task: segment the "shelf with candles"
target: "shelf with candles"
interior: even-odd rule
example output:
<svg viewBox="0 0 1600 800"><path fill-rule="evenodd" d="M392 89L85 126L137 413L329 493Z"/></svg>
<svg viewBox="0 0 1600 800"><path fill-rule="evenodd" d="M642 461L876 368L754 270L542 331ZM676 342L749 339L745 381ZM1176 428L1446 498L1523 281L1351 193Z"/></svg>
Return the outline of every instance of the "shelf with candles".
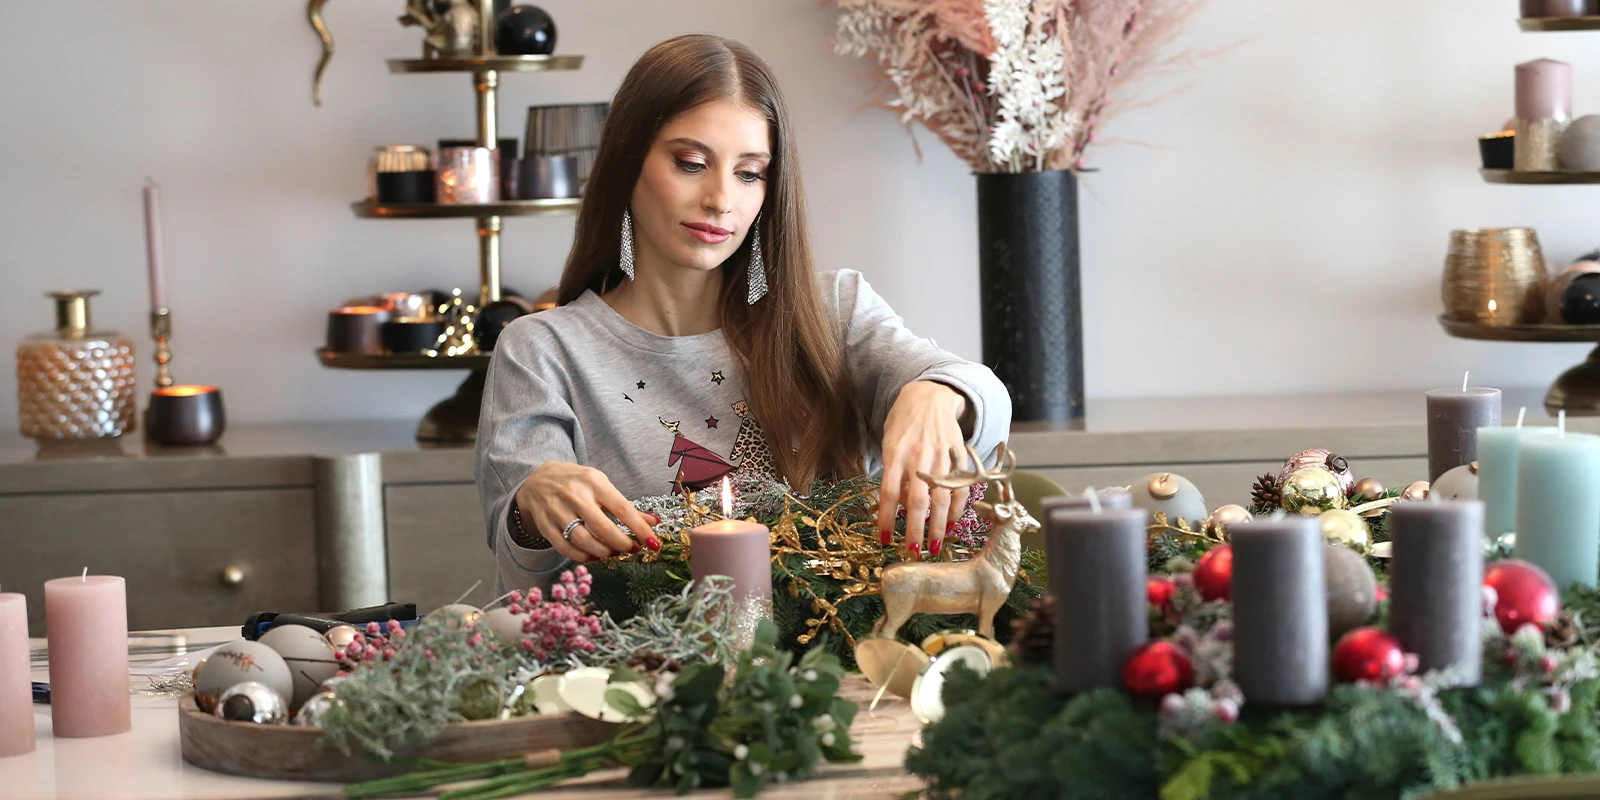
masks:
<svg viewBox="0 0 1600 800"><path fill-rule="evenodd" d="M534 72L576 70L581 68L584 58L580 55L507 55L492 54L477 56L445 57L418 59L389 59L388 64L389 72L397 74L456 72Z"/></svg>
<svg viewBox="0 0 1600 800"><path fill-rule="evenodd" d="M1479 169L1480 174L1486 183L1499 184L1534 185L1567 185L1600 184L1600 171L1577 170L1527 171L1501 169Z"/></svg>
<svg viewBox="0 0 1600 800"><path fill-rule="evenodd" d="M559 216L575 214L580 204L580 198L551 198L543 199L508 200L493 203L471 204L411 203L384 203L372 201L351 202L352 212L360 218L407 219L436 218L474 218L524 216Z"/></svg>
<svg viewBox="0 0 1600 800"><path fill-rule="evenodd" d="M1578 17L1525 17L1518 20L1519 28L1525 32L1553 32L1586 31L1600 30L1600 16L1580 16Z"/></svg>
<svg viewBox="0 0 1600 800"><path fill-rule="evenodd" d="M318 348L315 353L322 365L329 368L356 370L405 370L458 369L487 370L492 354L478 353L455 355L416 353L344 353Z"/></svg>

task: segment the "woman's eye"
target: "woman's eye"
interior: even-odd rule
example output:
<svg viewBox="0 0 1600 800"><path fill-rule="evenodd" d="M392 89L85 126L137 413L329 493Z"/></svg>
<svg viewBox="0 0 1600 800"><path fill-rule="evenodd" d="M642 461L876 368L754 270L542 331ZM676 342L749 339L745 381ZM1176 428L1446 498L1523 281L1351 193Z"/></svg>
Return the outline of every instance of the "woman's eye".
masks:
<svg viewBox="0 0 1600 800"><path fill-rule="evenodd" d="M705 165L701 163L677 159L676 163L679 168L688 173L698 173L704 169Z"/></svg>
<svg viewBox="0 0 1600 800"><path fill-rule="evenodd" d="M744 182L747 183L753 183L761 180L765 180L764 176L758 173L749 171L742 171L735 174Z"/></svg>

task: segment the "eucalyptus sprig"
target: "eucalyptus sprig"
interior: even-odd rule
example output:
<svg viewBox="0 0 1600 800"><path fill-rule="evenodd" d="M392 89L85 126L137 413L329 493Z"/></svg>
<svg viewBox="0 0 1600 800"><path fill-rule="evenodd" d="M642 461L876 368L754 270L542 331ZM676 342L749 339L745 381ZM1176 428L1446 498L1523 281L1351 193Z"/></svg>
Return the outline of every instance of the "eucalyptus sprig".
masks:
<svg viewBox="0 0 1600 800"><path fill-rule="evenodd" d="M656 700L648 709L624 689L609 689L606 702L623 715L640 719L620 726L607 743L553 754L481 764L439 765L435 769L346 786L346 795L352 799L415 795L443 785L475 781L441 794L441 800L495 800L553 786L609 766L631 767L630 782L642 786L671 786L681 793L703 786L731 786L736 797L755 797L769 782L808 779L820 761L851 762L858 760L849 735L857 704L837 697L844 670L837 658L820 649L809 650L794 666L792 654L777 649L777 627L769 620L762 620L752 646L741 652L730 682L721 663L695 663L653 685ZM649 682L646 677L625 668L614 671L613 681Z"/></svg>

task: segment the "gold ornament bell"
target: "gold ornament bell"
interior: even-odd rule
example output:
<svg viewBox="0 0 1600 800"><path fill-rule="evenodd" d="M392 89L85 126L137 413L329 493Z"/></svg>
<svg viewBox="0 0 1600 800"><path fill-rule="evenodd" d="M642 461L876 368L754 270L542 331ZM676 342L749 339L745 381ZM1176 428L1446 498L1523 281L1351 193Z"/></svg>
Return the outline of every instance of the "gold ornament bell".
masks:
<svg viewBox="0 0 1600 800"><path fill-rule="evenodd" d="M1303 467L1290 474L1281 487L1281 505L1285 511L1313 516L1327 510L1346 508L1348 504L1344 490L1338 477L1323 467Z"/></svg>
<svg viewBox="0 0 1600 800"><path fill-rule="evenodd" d="M1371 550L1371 531L1365 520L1353 512L1345 509L1335 509L1322 512L1318 517L1325 540L1329 543L1348 547L1363 555L1368 555Z"/></svg>

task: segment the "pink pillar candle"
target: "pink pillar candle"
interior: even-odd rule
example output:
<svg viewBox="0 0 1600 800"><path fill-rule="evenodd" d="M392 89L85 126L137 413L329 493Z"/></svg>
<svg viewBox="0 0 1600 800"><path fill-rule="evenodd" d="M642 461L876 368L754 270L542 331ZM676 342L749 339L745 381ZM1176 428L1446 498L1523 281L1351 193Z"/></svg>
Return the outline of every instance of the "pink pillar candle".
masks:
<svg viewBox="0 0 1600 800"><path fill-rule="evenodd" d="M161 225L161 212L158 186L152 181L147 181L143 189L147 252L147 259L152 311L168 307L166 294L164 274L164 252Z"/></svg>
<svg viewBox="0 0 1600 800"><path fill-rule="evenodd" d="M733 579L735 601L769 602L772 590L770 533L766 526L749 521L725 519L696 526L690 532L689 546L692 578L697 581L706 575L724 575Z"/></svg>
<svg viewBox="0 0 1600 800"><path fill-rule="evenodd" d="M121 577L93 575L50 580L44 584L54 736L62 738L86 738L123 733L131 730L131 717L125 580Z"/></svg>
<svg viewBox="0 0 1600 800"><path fill-rule="evenodd" d="M1515 69L1515 117L1522 120L1536 120L1547 119L1566 120L1570 118L1572 101L1572 69L1568 63L1546 59L1541 59L1517 65Z"/></svg>
<svg viewBox="0 0 1600 800"><path fill-rule="evenodd" d="M35 744L28 633L25 596L17 593L0 593L0 758L25 754L34 751Z"/></svg>

